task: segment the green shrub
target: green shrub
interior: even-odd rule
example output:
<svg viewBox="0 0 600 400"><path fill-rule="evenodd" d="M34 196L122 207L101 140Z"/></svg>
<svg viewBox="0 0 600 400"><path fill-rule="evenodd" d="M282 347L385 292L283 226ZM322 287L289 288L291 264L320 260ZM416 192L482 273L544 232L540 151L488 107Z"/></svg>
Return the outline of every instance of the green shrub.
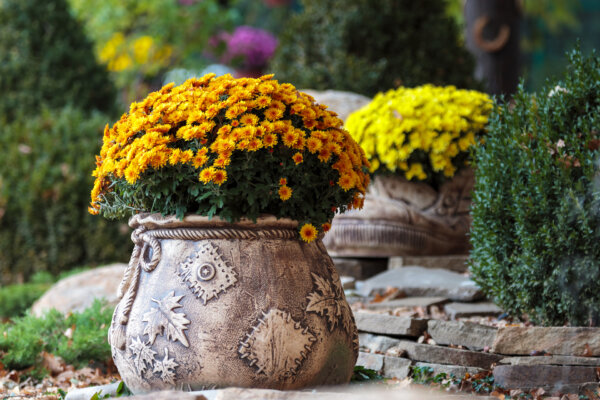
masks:
<svg viewBox="0 0 600 400"><path fill-rule="evenodd" d="M86 110L97 109L106 111L112 108L115 100L115 91L109 79L107 70L97 63L92 50L92 45L85 36L81 26L71 15L66 0L2 0L0 4L0 93L0 115L10 120L20 117L34 115L43 104L53 108L59 108L67 104L74 104Z"/></svg>
<svg viewBox="0 0 600 400"><path fill-rule="evenodd" d="M87 209L89 201L89 188L93 184L94 155L99 152L102 125L110 118L98 113L90 114L71 108L53 112L45 110L37 116L0 126L0 147L2 154L0 165L0 281L14 281L19 273L22 281L27 281L35 271L49 271L55 276L64 270L83 265L92 265L126 259L131 247L122 223L109 222L89 215Z"/></svg>
<svg viewBox="0 0 600 400"><path fill-rule="evenodd" d="M526 94L521 86L514 99L514 104L498 104L492 116L485 144L478 149L476 155L476 185L473 199L471 241L473 246L471 267L475 281L504 309L517 316L527 314L534 322L549 325L598 325L600 313L600 292L597 284L600 278L600 177L598 168L600 139L600 60L595 53L587 58L576 49L569 55L570 65L563 80L550 84L538 94Z"/></svg>
<svg viewBox="0 0 600 400"><path fill-rule="evenodd" d="M301 88L349 90L371 96L377 93L400 85L411 87L427 83L442 85L452 84L464 88L473 87L475 83L472 77L474 65L472 58L460 42L458 28L455 21L445 15L446 2L438 0L377 0L303 0L304 11L291 18L281 38L279 47L272 63L272 69L279 80L291 82Z"/></svg>
<svg viewBox="0 0 600 400"><path fill-rule="evenodd" d="M73 313L66 316L55 310L50 311L42 317L36 317L30 314L14 320L14 323L0 324L0 362L5 365L7 369L25 369L33 366L40 369L41 355L43 351L63 358L66 363L79 367L87 365L90 360L101 362L107 362L111 357L111 350L106 338L112 315L113 309L96 300L91 307L79 313ZM65 334L70 327L71 335Z"/></svg>
<svg viewBox="0 0 600 400"><path fill-rule="evenodd" d="M21 316L26 312L37 299L41 297L50 286L50 284L40 283L30 283L26 284L10 285L0 288L0 320L7 318L11 318Z"/></svg>

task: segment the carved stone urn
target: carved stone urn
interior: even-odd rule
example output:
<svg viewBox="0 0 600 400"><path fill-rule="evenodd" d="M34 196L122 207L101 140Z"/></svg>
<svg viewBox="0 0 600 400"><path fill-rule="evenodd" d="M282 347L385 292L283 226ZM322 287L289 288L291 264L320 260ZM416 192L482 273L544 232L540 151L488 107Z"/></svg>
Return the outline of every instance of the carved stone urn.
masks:
<svg viewBox="0 0 600 400"><path fill-rule="evenodd" d="M403 178L394 176L376 176L369 187L363 209L355 210L336 216L333 220L331 230L323 240L331 255L346 257L375 257L465 254L469 251L468 234L471 222L470 208L474 177L472 169L463 169L452 179L446 182L437 190L424 183L409 182Z"/></svg>
<svg viewBox="0 0 600 400"><path fill-rule="evenodd" d="M115 310L108 336L114 361L126 385L135 393L166 389L193 390L230 386L281 389L295 389L327 384L341 384L349 381L358 355L358 338L355 323L333 264L320 238L308 244L298 240L297 222L264 216L255 223L248 221L231 224L217 218L210 220L201 216L187 216L183 220L152 214L139 214L130 219L134 250L119 290L121 299Z"/></svg>

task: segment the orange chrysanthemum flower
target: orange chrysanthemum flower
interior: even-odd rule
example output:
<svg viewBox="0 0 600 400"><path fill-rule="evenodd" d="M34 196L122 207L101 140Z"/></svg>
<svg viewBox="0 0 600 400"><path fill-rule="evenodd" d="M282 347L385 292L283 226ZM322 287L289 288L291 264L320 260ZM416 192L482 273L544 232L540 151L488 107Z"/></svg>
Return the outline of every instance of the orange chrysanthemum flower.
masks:
<svg viewBox="0 0 600 400"><path fill-rule="evenodd" d="M239 119L241 123L247 126L254 126L258 123L259 119L256 115L249 113L245 113L247 114L242 115Z"/></svg>
<svg viewBox="0 0 600 400"><path fill-rule="evenodd" d="M274 121L279 120L283 115L283 110L276 108L271 107L267 109L266 109L264 113L265 117L269 120Z"/></svg>
<svg viewBox="0 0 600 400"><path fill-rule="evenodd" d="M227 179L227 174L225 170L223 169L215 169L213 174L212 175L212 182L218 185L220 185L226 181Z"/></svg>
<svg viewBox="0 0 600 400"><path fill-rule="evenodd" d="M347 191L354 187L354 180L352 176L348 174L342 174L339 179L338 181L338 185L345 191Z"/></svg>
<svg viewBox="0 0 600 400"><path fill-rule="evenodd" d="M327 232L330 231L331 227L331 223L327 222L323 224L322 225L321 227L323 232Z"/></svg>
<svg viewBox="0 0 600 400"><path fill-rule="evenodd" d="M278 191L279 196L282 201L287 201L292 195L292 189L286 185L284 185L280 187Z"/></svg>
<svg viewBox="0 0 600 400"><path fill-rule="evenodd" d="M280 178L279 183L280 186L284 186L288 184L287 178Z"/></svg>
<svg viewBox="0 0 600 400"><path fill-rule="evenodd" d="M209 183L212 179L215 168L211 167L209 167L202 170L199 175L199 180L205 184Z"/></svg>
<svg viewBox="0 0 600 400"><path fill-rule="evenodd" d="M311 223L306 223L301 227L300 232L301 239L308 243L312 242L316 239L318 234L317 230L314 225L310 224Z"/></svg>
<svg viewBox="0 0 600 400"><path fill-rule="evenodd" d="M301 153L298 152L294 154L292 158L296 165L297 165L303 162L303 157Z"/></svg>
<svg viewBox="0 0 600 400"><path fill-rule="evenodd" d="M263 143L264 147L271 147L275 146L278 142L277 137L275 134L271 133L268 133L264 135L263 139Z"/></svg>
<svg viewBox="0 0 600 400"><path fill-rule="evenodd" d="M314 153L320 150L322 146L322 141L314 137L311 137L306 140L306 146L309 151L309 152Z"/></svg>
<svg viewBox="0 0 600 400"><path fill-rule="evenodd" d="M323 162L327 162L330 159L331 155L331 151L328 149L323 148L323 149L320 150L318 158Z"/></svg>

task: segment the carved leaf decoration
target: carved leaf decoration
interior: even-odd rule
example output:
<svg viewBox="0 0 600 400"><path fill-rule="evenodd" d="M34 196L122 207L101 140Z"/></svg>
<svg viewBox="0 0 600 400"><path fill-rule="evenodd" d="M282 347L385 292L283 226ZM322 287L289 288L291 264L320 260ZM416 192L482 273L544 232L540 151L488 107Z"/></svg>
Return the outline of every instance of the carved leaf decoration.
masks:
<svg viewBox="0 0 600 400"><path fill-rule="evenodd" d="M132 342L129 347L133 355L134 365L141 376L145 371L146 371L147 367L153 368L154 358L155 353L146 343L141 341L139 336L136 338L132 339Z"/></svg>
<svg viewBox="0 0 600 400"><path fill-rule="evenodd" d="M173 358L169 358L168 349L169 348L165 348L165 355L162 361L156 361L152 372L157 372L161 374L160 376L163 381L170 384L175 384L174 380L175 376L174 370L178 365Z"/></svg>
<svg viewBox="0 0 600 400"><path fill-rule="evenodd" d="M352 326L352 316L351 311L344 297L343 291L340 287L311 272L316 289L307 296L308 303L306 312L314 312L321 316L327 317L327 322L330 332L339 324L348 332Z"/></svg>
<svg viewBox="0 0 600 400"><path fill-rule="evenodd" d="M149 336L150 344L154 343L156 336L166 334L167 339L174 341L178 340L186 347L190 347L184 331L188 328L186 325L190 323L183 313L177 313L172 310L183 306L179 302L183 296L175 296L173 290L161 300L152 299L158 306L143 315L142 321L148 322L143 332Z"/></svg>

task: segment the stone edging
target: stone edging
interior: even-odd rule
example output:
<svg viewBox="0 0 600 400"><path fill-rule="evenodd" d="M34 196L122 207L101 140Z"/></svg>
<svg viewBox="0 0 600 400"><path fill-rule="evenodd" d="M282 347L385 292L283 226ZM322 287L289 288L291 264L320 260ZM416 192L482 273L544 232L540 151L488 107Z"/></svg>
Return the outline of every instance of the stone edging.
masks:
<svg viewBox="0 0 600 400"><path fill-rule="evenodd" d="M574 327L532 327L510 326L498 328L467 322L417 319L365 312L356 312L355 316L360 334L361 353L358 362L381 372L384 376L402 379L409 375L411 366L426 366L432 368L435 374L442 372L461 377L467 372L472 375L484 371L492 371L497 384L507 389L532 389L540 387L550 390L561 390L565 392L577 392L598 386L600 361L600 328ZM422 344L415 341L427 332L433 344Z"/></svg>

